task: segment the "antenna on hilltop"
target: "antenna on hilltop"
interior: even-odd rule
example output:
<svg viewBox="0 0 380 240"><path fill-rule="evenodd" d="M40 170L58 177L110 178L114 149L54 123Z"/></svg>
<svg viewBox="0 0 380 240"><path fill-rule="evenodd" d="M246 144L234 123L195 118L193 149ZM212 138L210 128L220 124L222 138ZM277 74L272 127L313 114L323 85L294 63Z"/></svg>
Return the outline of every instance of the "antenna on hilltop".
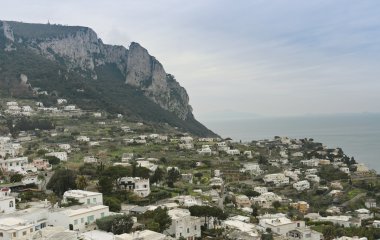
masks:
<svg viewBox="0 0 380 240"><path fill-rule="evenodd" d="M47 24L50 25L50 21L49 19Z"/></svg>

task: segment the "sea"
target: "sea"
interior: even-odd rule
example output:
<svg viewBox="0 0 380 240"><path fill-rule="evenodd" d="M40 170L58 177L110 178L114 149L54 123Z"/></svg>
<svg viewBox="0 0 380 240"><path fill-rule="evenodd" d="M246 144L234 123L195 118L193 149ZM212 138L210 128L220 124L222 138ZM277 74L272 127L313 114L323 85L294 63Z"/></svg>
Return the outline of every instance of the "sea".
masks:
<svg viewBox="0 0 380 240"><path fill-rule="evenodd" d="M286 136L297 139L306 138L313 138L315 142L320 142L330 148L341 147L347 156L354 157L357 162L364 163L371 169L373 169L380 173L380 114L374 114L364 113L362 114L353 114L331 115L315 116L317 115L290 117L259 117L251 119L219 120L203 121L206 126L224 138L230 137L235 141L249 142L255 140L271 139L275 136Z"/></svg>

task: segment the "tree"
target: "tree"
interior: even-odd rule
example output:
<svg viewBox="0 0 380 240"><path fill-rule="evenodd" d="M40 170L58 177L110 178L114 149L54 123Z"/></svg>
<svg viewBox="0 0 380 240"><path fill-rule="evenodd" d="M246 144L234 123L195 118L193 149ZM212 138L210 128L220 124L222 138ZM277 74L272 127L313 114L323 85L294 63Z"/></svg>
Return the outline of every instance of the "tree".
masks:
<svg viewBox="0 0 380 240"><path fill-rule="evenodd" d="M281 207L281 203L278 201L274 201L272 204L272 205L276 210Z"/></svg>
<svg viewBox="0 0 380 240"><path fill-rule="evenodd" d="M104 205L109 206L109 210L112 212L119 212L121 209L121 204L120 200L114 197L104 197Z"/></svg>
<svg viewBox="0 0 380 240"><path fill-rule="evenodd" d="M96 220L96 223L100 230L102 230L108 232L112 232L113 234L117 234L117 235L130 232L134 223L131 216L127 215L112 215L114 216L110 216L99 219Z"/></svg>
<svg viewBox="0 0 380 240"><path fill-rule="evenodd" d="M251 215L254 217L257 217L259 214L258 209L259 211L259 207L255 204L254 204L251 206L252 210L253 210Z"/></svg>
<svg viewBox="0 0 380 240"><path fill-rule="evenodd" d="M248 196L249 198L256 197L260 195L261 194L257 192L252 190L253 189L246 189L248 190L244 191L244 195Z"/></svg>
<svg viewBox="0 0 380 240"><path fill-rule="evenodd" d="M150 182L151 184L160 182L163 178L164 172L160 169L162 168L157 168L154 173L150 178Z"/></svg>
<svg viewBox="0 0 380 240"><path fill-rule="evenodd" d="M169 187L173 187L175 182L178 181L178 180L180 177L181 176L179 172L176 168L172 167L168 172L167 181L167 183Z"/></svg>
<svg viewBox="0 0 380 240"><path fill-rule="evenodd" d="M74 171L67 169L59 169L55 171L55 172L47 185L47 189L51 190L59 196L62 196L64 192L70 189L75 189L76 187L75 181L76 177L76 173Z"/></svg>
<svg viewBox="0 0 380 240"><path fill-rule="evenodd" d="M23 175L21 174L16 173L16 174L11 175L10 178L10 182L14 183L17 182L21 182L23 178Z"/></svg>
<svg viewBox="0 0 380 240"><path fill-rule="evenodd" d="M84 190L86 189L88 185L88 181L86 176L82 175L78 175L76 178L75 182L77 187L77 189Z"/></svg>
<svg viewBox="0 0 380 240"><path fill-rule="evenodd" d="M47 161L48 159L49 164L54 165L58 165L60 163L60 159L55 156L46 156Z"/></svg>
<svg viewBox="0 0 380 240"><path fill-rule="evenodd" d="M166 208L157 207L155 210L146 212L140 216L139 215L139 220L140 220L145 223L148 229L153 231L162 232L165 230L170 227L172 220L168 214L168 212Z"/></svg>
<svg viewBox="0 0 380 240"><path fill-rule="evenodd" d="M101 176L98 182L98 190L104 194L106 195L111 193L113 189L113 181L110 177L106 176Z"/></svg>
<svg viewBox="0 0 380 240"><path fill-rule="evenodd" d="M192 216L203 217L205 218L205 223L209 221L212 216L218 220L223 220L227 218L227 214L223 212L223 210L217 207L207 206L198 206L197 205L189 207L189 210Z"/></svg>

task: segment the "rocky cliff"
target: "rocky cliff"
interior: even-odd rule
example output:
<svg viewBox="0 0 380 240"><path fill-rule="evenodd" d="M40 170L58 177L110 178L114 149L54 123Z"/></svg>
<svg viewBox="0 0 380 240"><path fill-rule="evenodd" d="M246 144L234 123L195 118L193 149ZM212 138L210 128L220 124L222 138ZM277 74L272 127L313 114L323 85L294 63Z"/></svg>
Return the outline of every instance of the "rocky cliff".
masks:
<svg viewBox="0 0 380 240"><path fill-rule="evenodd" d="M192 116L192 109L189 103L189 98L186 91L175 79L172 75L166 73L161 63L148 53L148 51L137 43L132 43L127 50L124 46L116 46L104 44L102 41L92 29L85 27L74 27L58 25L42 24L30 24L8 21L2 21L0 24L0 30L6 38L4 50L9 51L17 51L16 45L21 44L36 53L50 60L66 64L69 71L75 71L94 80L98 79L97 69L107 64L114 64L123 76L126 84L142 91L144 95L164 109L173 113L183 120Z"/></svg>
<svg viewBox="0 0 380 240"><path fill-rule="evenodd" d="M199 136L217 136L194 118L186 90L180 85L172 75L166 73L162 65L141 46L137 43L131 43L128 49L122 46L116 46L104 44L94 31L87 27L44 24L33 24L9 21L0 21L0 96L23 98L32 98L43 103L48 106L56 102L58 98L67 98L70 104L75 104L84 110L95 111L103 110L115 115L121 113L130 120L141 121L160 125L165 124ZM41 96L35 92L42 90L50 94Z"/></svg>

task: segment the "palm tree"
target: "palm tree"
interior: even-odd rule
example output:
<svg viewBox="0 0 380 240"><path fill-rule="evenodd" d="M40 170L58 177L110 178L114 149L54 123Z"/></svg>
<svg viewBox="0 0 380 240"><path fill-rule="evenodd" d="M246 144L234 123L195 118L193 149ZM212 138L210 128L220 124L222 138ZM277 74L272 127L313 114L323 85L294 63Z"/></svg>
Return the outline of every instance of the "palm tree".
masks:
<svg viewBox="0 0 380 240"><path fill-rule="evenodd" d="M84 190L86 189L88 185L88 181L86 176L82 175L78 175L76 178L75 182L78 189Z"/></svg>

